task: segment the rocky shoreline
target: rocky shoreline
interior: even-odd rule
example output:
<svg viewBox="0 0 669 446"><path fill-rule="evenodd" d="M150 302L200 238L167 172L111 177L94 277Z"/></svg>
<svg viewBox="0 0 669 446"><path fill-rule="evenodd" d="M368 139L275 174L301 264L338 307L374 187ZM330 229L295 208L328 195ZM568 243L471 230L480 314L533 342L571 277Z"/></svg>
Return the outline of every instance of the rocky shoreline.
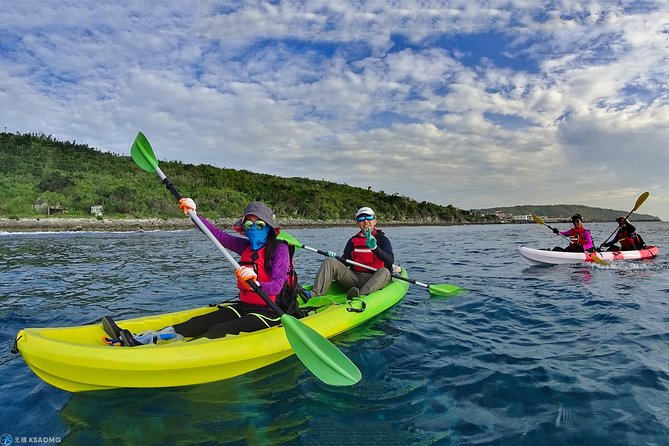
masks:
<svg viewBox="0 0 669 446"><path fill-rule="evenodd" d="M16 219L0 218L0 231L7 232L60 232L83 231L96 231L115 232L145 230L167 230L190 229L194 226L189 219L108 219L86 218L24 218Z"/></svg>
<svg viewBox="0 0 669 446"><path fill-rule="evenodd" d="M189 218L151 219L121 218L116 219L78 218L46 217L48 218L0 218L0 232L68 232L87 231L118 232L148 230L186 230L193 229L194 225ZM280 224L287 228L312 227L346 227L353 226L354 222L347 220L335 220L331 221L292 219L279 219ZM424 221L384 221L382 226L440 225L447 225L449 223ZM232 218L208 219L222 228L229 228L236 220Z"/></svg>
<svg viewBox="0 0 669 446"><path fill-rule="evenodd" d="M0 218L0 232L68 232L87 231L118 232L148 230L185 230L194 229L194 223L188 218L156 219L135 219L131 218L107 219L85 218L24 218L16 219ZM288 220L279 220L284 227L325 227L350 226L353 222L343 221L326 221ZM208 219L223 228L230 228L236 219L230 218L212 219Z"/></svg>

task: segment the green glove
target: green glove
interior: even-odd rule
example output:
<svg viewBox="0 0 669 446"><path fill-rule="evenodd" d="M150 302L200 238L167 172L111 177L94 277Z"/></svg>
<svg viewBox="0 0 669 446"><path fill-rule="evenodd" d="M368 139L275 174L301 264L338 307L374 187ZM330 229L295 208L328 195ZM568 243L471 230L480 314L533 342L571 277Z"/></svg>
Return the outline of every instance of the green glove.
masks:
<svg viewBox="0 0 669 446"><path fill-rule="evenodd" d="M375 237L371 235L371 229L367 229L363 231L363 232L366 237L366 246L372 250L375 250L377 247L377 242Z"/></svg>

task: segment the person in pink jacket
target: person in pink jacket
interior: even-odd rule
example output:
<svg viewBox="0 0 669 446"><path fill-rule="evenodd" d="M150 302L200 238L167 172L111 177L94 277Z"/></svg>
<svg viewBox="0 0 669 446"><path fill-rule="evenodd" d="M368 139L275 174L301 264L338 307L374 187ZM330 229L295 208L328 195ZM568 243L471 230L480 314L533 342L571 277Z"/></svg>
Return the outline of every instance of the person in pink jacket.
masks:
<svg viewBox="0 0 669 446"><path fill-rule="evenodd" d="M594 250L594 246L591 234L583 225L583 221L580 214L574 214L571 218L574 227L565 231L560 231L556 228L553 228L553 232L570 238L571 242L570 245L565 248L559 247L554 247L552 251L575 252L590 252Z"/></svg>

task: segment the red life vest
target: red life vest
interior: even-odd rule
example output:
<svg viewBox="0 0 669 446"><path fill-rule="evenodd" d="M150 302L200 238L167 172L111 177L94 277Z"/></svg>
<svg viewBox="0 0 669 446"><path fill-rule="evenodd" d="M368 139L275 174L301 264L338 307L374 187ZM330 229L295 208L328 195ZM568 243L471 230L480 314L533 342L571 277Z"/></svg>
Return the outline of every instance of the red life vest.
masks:
<svg viewBox="0 0 669 446"><path fill-rule="evenodd" d="M370 266L376 269L379 269L385 267L384 262L372 252L372 250L366 246L366 237L361 231L351 238L353 249L351 255L351 260L363 264ZM357 272L371 272L370 270L357 266L353 265L353 270ZM377 231L376 229L372 231L372 235L376 237Z"/></svg>
<svg viewBox="0 0 669 446"><path fill-rule="evenodd" d="M622 250L632 250L636 249L636 242L635 238L633 238L627 235L626 228L620 228L617 233L617 237L620 244Z"/></svg>
<svg viewBox="0 0 669 446"><path fill-rule="evenodd" d="M254 252L249 246L242 252L239 263L240 265L252 267L257 276L257 282L266 282L271 280L271 276L266 267L266 249L267 245ZM237 286L239 290L240 301L249 304L263 306L268 306L258 293L248 288L246 284L237 280ZM290 266L286 280L286 284L290 285L294 276L293 272L292 257ZM271 301L276 303L276 295L268 295Z"/></svg>
<svg viewBox="0 0 669 446"><path fill-rule="evenodd" d="M577 234L570 236L572 237L569 238L574 237L571 241L572 246L573 245L579 245L584 247L584 249L587 242L587 241L583 234L586 230L585 228L581 227L579 229L575 228L571 229Z"/></svg>

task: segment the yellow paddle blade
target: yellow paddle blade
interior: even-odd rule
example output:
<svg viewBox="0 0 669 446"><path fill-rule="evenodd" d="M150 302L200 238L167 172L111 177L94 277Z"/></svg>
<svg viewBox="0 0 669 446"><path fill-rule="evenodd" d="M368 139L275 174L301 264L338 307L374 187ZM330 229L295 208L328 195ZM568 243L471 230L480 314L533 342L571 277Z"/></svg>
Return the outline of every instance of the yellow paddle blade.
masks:
<svg viewBox="0 0 669 446"><path fill-rule="evenodd" d="M592 261L603 266L609 266L609 263L599 257L598 257L596 253L589 253L591 254L586 253L586 255L588 255Z"/></svg>
<svg viewBox="0 0 669 446"><path fill-rule="evenodd" d="M649 196L649 192L645 192L639 196L636 202L634 207L630 213L636 211L644 202L648 197Z"/></svg>
<svg viewBox="0 0 669 446"><path fill-rule="evenodd" d="M531 218L532 216L533 221L539 224L545 224L544 220L543 220L533 213L531 213Z"/></svg>

